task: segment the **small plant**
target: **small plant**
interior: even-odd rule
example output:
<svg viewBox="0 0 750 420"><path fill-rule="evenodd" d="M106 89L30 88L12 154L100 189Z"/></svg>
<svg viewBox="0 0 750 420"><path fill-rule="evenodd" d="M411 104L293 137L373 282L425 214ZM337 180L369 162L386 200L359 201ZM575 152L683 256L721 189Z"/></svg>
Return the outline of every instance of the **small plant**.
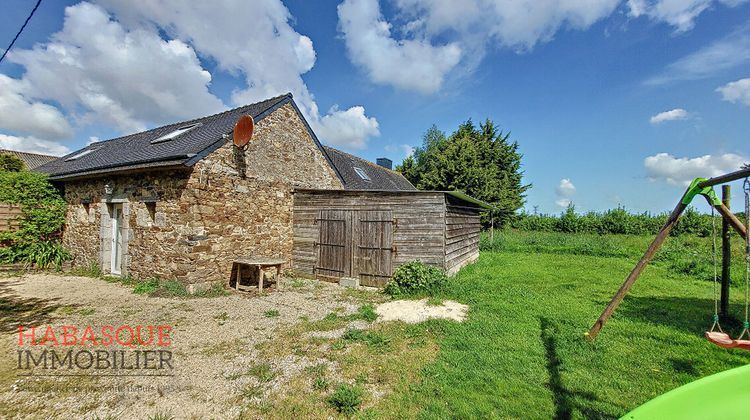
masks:
<svg viewBox="0 0 750 420"><path fill-rule="evenodd" d="M377 350L386 351L390 349L391 339L383 334L375 332L370 332L357 329L348 329L342 336L343 340L349 341L360 342L365 344L369 347Z"/></svg>
<svg viewBox="0 0 750 420"><path fill-rule="evenodd" d="M357 412L362 402L363 390L358 386L354 386L346 384L341 384L337 388L327 399L328 404L335 408L340 414L351 415Z"/></svg>
<svg viewBox="0 0 750 420"><path fill-rule="evenodd" d="M241 392L242 397L249 399L258 398L262 397L264 391L262 386L257 384L251 384L243 388Z"/></svg>
<svg viewBox="0 0 750 420"><path fill-rule="evenodd" d="M386 286L384 290L388 295L395 296L426 294L432 294L443 288L447 281L447 277L442 269L437 267L428 265L418 261L413 261L398 267L395 272L392 279Z"/></svg>
<svg viewBox="0 0 750 420"><path fill-rule="evenodd" d="M276 376L276 372L274 371L269 363L258 363L260 364L255 364L248 369L248 374L253 376L257 378L259 382L264 383L272 381Z"/></svg>
<svg viewBox="0 0 750 420"><path fill-rule="evenodd" d="M86 266L76 267L69 273L76 276L90 277L94 278L98 278L102 277L103 273L100 265L96 261L92 261Z"/></svg>
<svg viewBox="0 0 750 420"><path fill-rule="evenodd" d="M328 380L321 376L317 376L314 380L312 385L314 390L323 391L324 391L328 389L330 385L328 381Z"/></svg>
<svg viewBox="0 0 750 420"><path fill-rule="evenodd" d="M371 304L367 304L359 307L357 314L359 318L368 322L372 322L376 320L378 316L374 309L374 308Z"/></svg>
<svg viewBox="0 0 750 420"><path fill-rule="evenodd" d="M296 279L296 278L292 280L291 285L294 288L299 288L303 286L304 286L304 281L300 279Z"/></svg>
<svg viewBox="0 0 750 420"><path fill-rule="evenodd" d="M156 278L151 278L137 284L133 290L133 293L138 294L150 294L156 291L159 287L159 280Z"/></svg>
<svg viewBox="0 0 750 420"><path fill-rule="evenodd" d="M273 309L265 311L263 315L267 318L272 318L280 316L280 315L279 311L275 309Z"/></svg>
<svg viewBox="0 0 750 420"><path fill-rule="evenodd" d="M153 415L149 417L149 420L173 420L175 416L173 416L167 412L158 412Z"/></svg>
<svg viewBox="0 0 750 420"><path fill-rule="evenodd" d="M223 312L214 316L214 319L218 321L219 325L223 325L229 318L228 314L227 312Z"/></svg>

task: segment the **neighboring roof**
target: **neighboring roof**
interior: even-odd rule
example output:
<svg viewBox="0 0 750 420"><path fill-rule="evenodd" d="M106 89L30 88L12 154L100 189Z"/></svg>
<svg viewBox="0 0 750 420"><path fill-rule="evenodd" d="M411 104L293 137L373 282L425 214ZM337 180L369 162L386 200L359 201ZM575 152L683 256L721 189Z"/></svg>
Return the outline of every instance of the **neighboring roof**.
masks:
<svg viewBox="0 0 750 420"><path fill-rule="evenodd" d="M53 180L62 180L109 173L158 168L188 168L230 140L223 135L231 133L238 118L242 115L251 115L256 123L286 103L291 103L302 119L290 93L213 115L163 126L146 131L92 144L37 168L37 171L48 173ZM194 124L202 124L169 141L151 142L176 130ZM67 160L88 150L94 150L78 158ZM313 139L319 144L313 134Z"/></svg>
<svg viewBox="0 0 750 420"><path fill-rule="evenodd" d="M6 149L0 149L0 154L8 154L13 155L17 157L22 160L25 164L27 169L31 170L49 162L56 160L57 158L56 156L34 153L24 152Z"/></svg>
<svg viewBox="0 0 750 420"><path fill-rule="evenodd" d="M324 146L324 148L342 179L345 190L368 190L391 191L415 191L417 190L403 175L398 172L388 169L366 160L331 147ZM357 169L363 172L369 179L365 179L357 173Z"/></svg>
<svg viewBox="0 0 750 420"><path fill-rule="evenodd" d="M334 194L339 193L355 194L357 193L380 194L440 194L447 195L468 203L473 204L484 209L490 210L496 208L488 203L470 196L460 191L436 191L414 190L360 190L352 189L342 190L320 189L315 189L299 188L294 191L297 192L322 193Z"/></svg>

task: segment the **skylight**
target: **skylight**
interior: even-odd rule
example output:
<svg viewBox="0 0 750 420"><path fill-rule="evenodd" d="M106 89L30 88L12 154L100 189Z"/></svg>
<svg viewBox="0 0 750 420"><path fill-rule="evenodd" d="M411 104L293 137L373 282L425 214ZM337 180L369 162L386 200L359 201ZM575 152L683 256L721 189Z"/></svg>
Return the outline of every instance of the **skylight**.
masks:
<svg viewBox="0 0 750 420"><path fill-rule="evenodd" d="M64 160L67 161L72 161L78 159L95 151L99 149L97 148L90 148L74 155Z"/></svg>
<svg viewBox="0 0 750 420"><path fill-rule="evenodd" d="M156 139L151 141L151 144L159 143L169 141L193 129L201 126L201 123L196 123L181 127L171 132Z"/></svg>
<svg viewBox="0 0 750 420"><path fill-rule="evenodd" d="M370 177L367 174L363 169L358 167L353 167L354 170L360 178L367 181L371 181Z"/></svg>

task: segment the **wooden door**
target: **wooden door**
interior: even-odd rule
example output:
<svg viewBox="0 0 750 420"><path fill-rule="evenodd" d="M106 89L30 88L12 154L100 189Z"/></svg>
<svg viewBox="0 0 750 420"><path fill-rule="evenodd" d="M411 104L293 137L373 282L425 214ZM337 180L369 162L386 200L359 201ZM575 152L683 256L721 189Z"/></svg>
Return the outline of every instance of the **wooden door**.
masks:
<svg viewBox="0 0 750 420"><path fill-rule="evenodd" d="M352 259L351 242L352 230L352 212L348 210L320 210L317 220L319 227L319 238L316 243L317 253L317 262L315 268L315 276L323 280L334 281L341 277L347 277L351 275Z"/></svg>
<svg viewBox="0 0 750 420"><path fill-rule="evenodd" d="M393 250L392 246L393 226L392 211L358 211L356 218L356 231L354 236L356 240L356 256L354 260L355 276L360 277L360 284L365 286L382 287L389 281L392 275L392 260Z"/></svg>

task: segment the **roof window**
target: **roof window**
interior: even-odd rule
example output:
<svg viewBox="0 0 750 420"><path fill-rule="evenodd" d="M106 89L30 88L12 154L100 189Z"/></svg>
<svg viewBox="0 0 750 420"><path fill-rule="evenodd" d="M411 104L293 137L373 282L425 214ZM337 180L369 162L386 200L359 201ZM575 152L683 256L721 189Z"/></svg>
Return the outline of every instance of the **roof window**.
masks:
<svg viewBox="0 0 750 420"><path fill-rule="evenodd" d="M371 181L371 179L363 169L358 167L353 167L354 170L360 178L367 181Z"/></svg>
<svg viewBox="0 0 750 420"><path fill-rule="evenodd" d="M202 126L202 123L195 123L189 125L183 126L156 139L151 141L151 144L155 144L172 140L181 135L195 128Z"/></svg>
<svg viewBox="0 0 750 420"><path fill-rule="evenodd" d="M76 160L95 151L99 149L100 148L90 148L74 155L64 160L67 161L71 161Z"/></svg>

